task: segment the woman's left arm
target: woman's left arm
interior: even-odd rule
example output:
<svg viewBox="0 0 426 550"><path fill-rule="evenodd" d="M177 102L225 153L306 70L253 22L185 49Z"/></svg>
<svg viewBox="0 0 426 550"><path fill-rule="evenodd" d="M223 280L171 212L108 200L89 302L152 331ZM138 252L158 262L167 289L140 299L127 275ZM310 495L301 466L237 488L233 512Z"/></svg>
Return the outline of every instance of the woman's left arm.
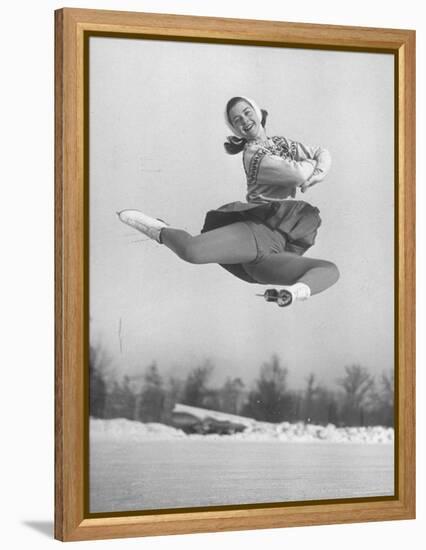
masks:
<svg viewBox="0 0 426 550"><path fill-rule="evenodd" d="M331 156L328 150L321 147L311 147L298 142L294 142L295 146L297 160L310 159L316 161L316 165L312 175L301 187L301 191L304 192L310 187L322 181L326 176L328 174L331 167Z"/></svg>

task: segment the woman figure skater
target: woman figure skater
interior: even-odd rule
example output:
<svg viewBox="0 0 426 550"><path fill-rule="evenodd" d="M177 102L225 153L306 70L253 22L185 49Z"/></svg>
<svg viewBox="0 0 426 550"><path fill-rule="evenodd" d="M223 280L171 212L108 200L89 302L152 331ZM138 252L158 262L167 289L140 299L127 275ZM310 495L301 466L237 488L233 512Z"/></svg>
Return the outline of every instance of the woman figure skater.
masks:
<svg viewBox="0 0 426 550"><path fill-rule="evenodd" d="M250 283L281 286L280 290L271 289L265 292L266 301L274 301L283 307L308 298L327 289L338 280L339 274L336 265L329 261L303 257L304 253L313 245L321 222L318 209L301 200L294 200L297 190L304 193L308 188L324 179L331 165L331 159L327 150L319 147L313 148L280 136L267 137L265 127L267 112L260 109L253 99L241 96L231 98L226 105L225 120L234 134L228 137L224 145L227 153L234 154L242 152L243 164L247 179L247 202L234 202L208 212L200 235L194 236L183 230L172 227L160 220L146 215L137 210L124 210L118 213L120 220L167 247L183 260L195 264L218 263L235 276Z"/></svg>

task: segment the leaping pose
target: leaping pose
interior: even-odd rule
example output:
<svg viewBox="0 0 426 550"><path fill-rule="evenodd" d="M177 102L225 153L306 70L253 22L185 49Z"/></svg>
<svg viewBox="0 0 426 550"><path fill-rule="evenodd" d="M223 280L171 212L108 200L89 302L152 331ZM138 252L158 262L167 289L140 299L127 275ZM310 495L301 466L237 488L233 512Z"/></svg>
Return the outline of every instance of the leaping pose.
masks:
<svg viewBox="0 0 426 550"><path fill-rule="evenodd" d="M304 253L313 245L321 222L318 209L301 200L294 200L297 191L305 192L313 185L323 180L330 168L331 158L327 150L320 147L309 147L281 136L267 137L265 129L267 112L260 109L253 99L242 96L229 99L225 111L225 122L235 134L228 137L224 145L228 155L242 152L243 164L247 180L247 202L233 202L207 213L201 234L194 236L183 230L172 227L160 220L146 215L137 210L124 210L118 213L120 220L167 247L183 260L195 264L217 263L237 277L250 283L281 286L280 290L271 289L264 294L265 299L286 306L327 289L338 280L339 274L336 265L329 261L303 257Z"/></svg>

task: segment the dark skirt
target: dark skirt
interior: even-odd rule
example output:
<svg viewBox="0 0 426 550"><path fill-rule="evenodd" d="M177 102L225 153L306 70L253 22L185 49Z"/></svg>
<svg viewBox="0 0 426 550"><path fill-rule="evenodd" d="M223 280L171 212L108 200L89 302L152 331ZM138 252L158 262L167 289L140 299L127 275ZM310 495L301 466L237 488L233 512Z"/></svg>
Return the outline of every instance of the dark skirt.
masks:
<svg viewBox="0 0 426 550"><path fill-rule="evenodd" d="M239 201L227 204L215 210L211 210L206 215L202 233L241 221L261 223L285 239L285 245L284 250L297 254L302 255L314 244L318 229L321 224L319 209L304 201L286 200L278 203L258 204L243 203ZM251 283L258 283L245 271L243 264L219 264L225 269L237 277Z"/></svg>

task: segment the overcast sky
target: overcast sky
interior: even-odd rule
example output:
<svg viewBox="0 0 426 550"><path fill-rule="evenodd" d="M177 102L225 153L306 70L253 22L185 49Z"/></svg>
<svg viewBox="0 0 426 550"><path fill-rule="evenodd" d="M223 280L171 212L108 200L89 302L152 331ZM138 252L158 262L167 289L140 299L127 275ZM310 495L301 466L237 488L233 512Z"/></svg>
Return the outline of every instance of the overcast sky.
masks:
<svg viewBox="0 0 426 550"><path fill-rule="evenodd" d="M290 385L300 388L311 371L328 385L341 375L344 366L358 362L376 374L393 367L393 249L394 176L393 171L393 57L385 54L338 52L106 38L90 38L90 295L91 339L105 347L118 374L139 374L155 359L161 372L180 376L209 357L215 366L215 380L218 384L228 376L239 376L250 385L263 361L276 352L290 371ZM241 156L226 156L222 144L229 131L222 117L226 100L235 95L248 95L269 111L267 135L280 135L329 149L334 162L329 176L301 198L320 208L323 221L315 245L306 255L331 260L338 265L342 279L331 289L291 308L279 308L255 296L266 287L244 283L216 265L199 266L184 263L166 249L118 222L115 211L134 207L197 235L202 226L206 211L232 201L245 199L245 181Z"/></svg>

